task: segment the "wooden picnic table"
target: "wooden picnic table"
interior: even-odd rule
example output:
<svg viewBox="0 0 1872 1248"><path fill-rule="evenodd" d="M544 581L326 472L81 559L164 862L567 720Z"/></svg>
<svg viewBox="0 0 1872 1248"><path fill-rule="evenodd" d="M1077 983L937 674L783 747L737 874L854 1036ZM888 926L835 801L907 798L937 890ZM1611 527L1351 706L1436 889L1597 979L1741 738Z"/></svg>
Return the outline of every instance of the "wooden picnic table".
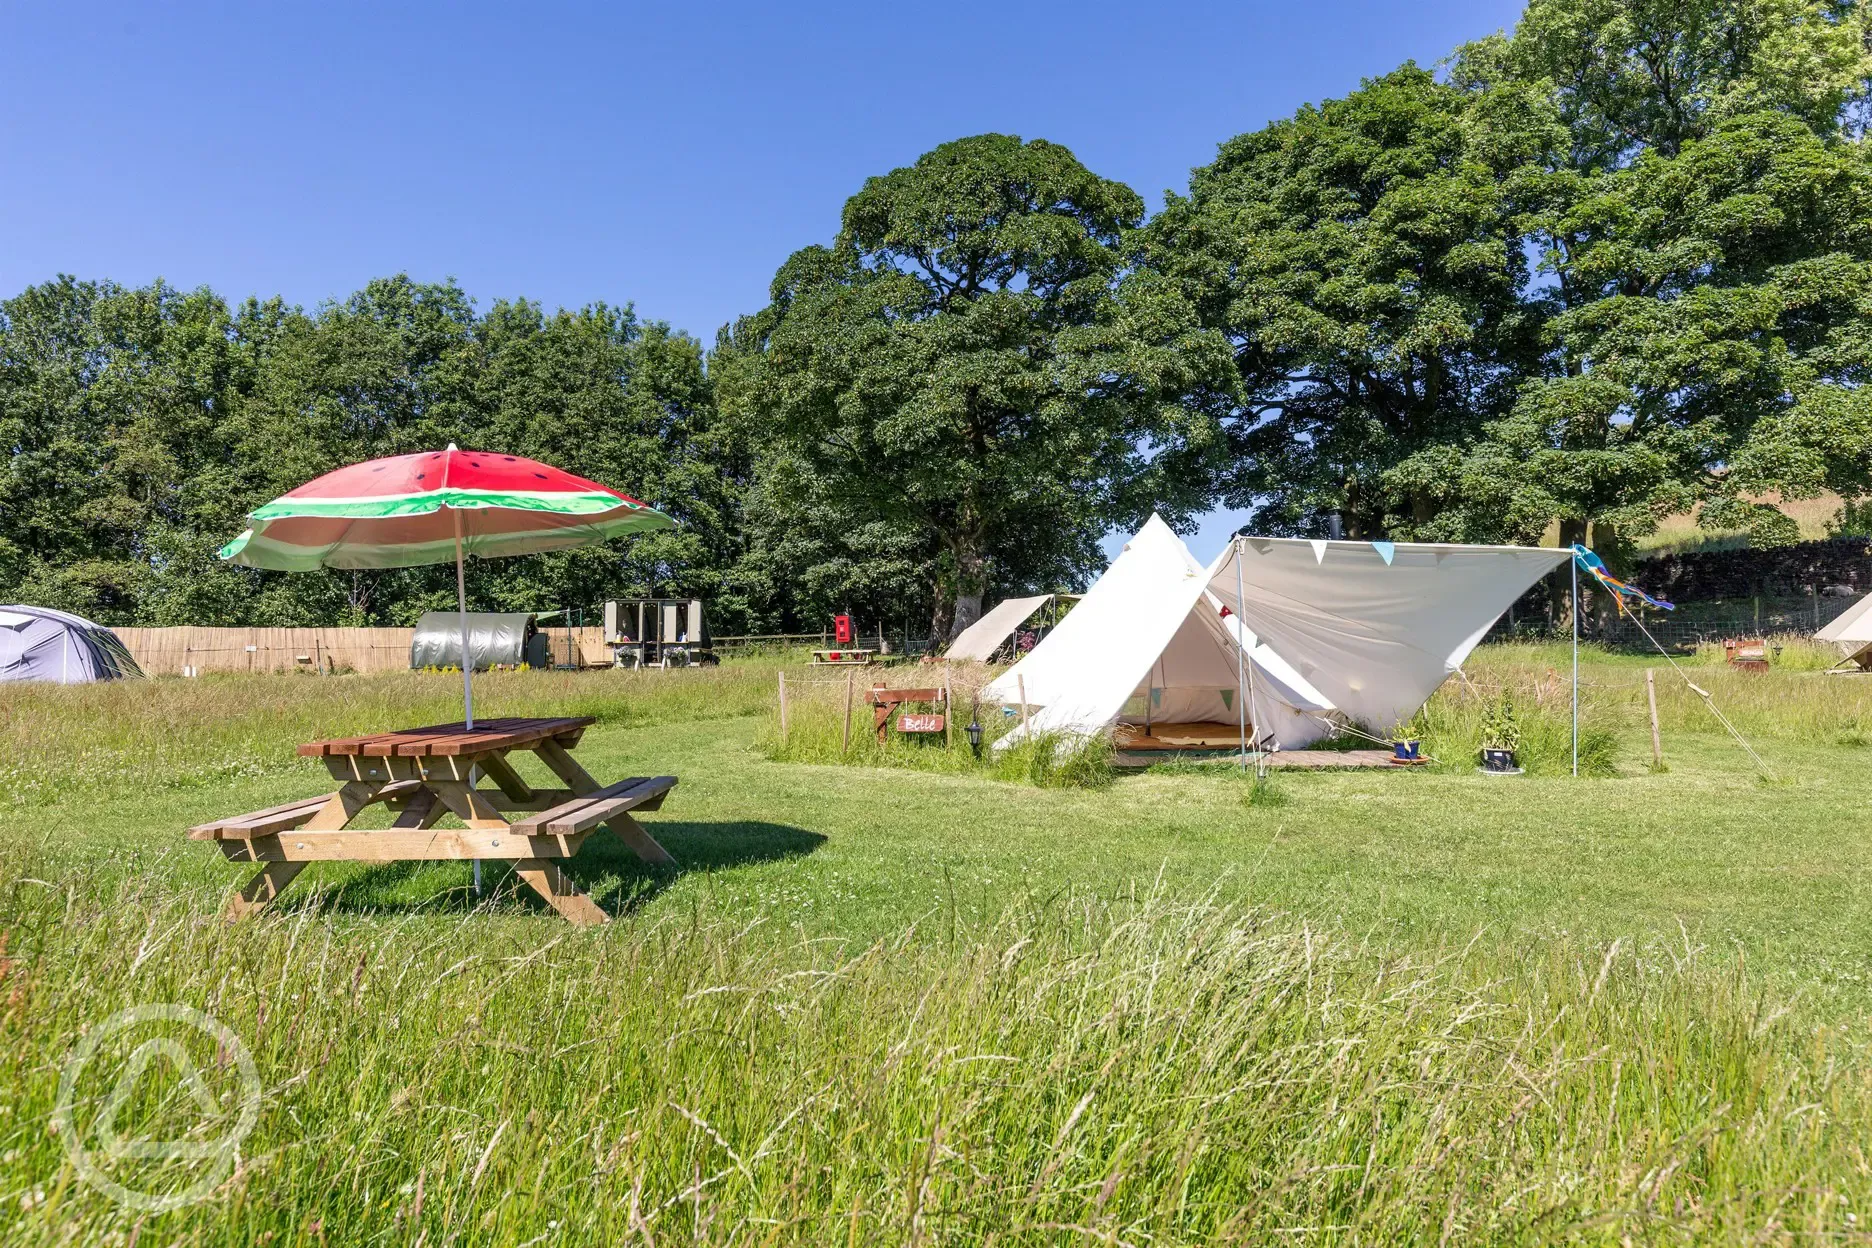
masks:
<svg viewBox="0 0 1872 1248"><path fill-rule="evenodd" d="M609 917L560 868L600 827L608 829L647 863L675 861L630 812L656 810L677 782L676 776L636 777L601 786L571 755L592 718L480 720L472 730L455 723L302 744L299 755L320 758L340 785L338 791L190 828L190 838L216 841L229 860L264 863L252 881L229 903L228 918L241 918L265 908L310 861L512 860L516 873L565 918L580 925L605 923ZM564 787L534 788L507 759L514 750L533 752ZM354 829L349 826L362 810L380 801L397 814L390 829ZM435 828L437 821L451 812L463 823L460 829Z"/></svg>

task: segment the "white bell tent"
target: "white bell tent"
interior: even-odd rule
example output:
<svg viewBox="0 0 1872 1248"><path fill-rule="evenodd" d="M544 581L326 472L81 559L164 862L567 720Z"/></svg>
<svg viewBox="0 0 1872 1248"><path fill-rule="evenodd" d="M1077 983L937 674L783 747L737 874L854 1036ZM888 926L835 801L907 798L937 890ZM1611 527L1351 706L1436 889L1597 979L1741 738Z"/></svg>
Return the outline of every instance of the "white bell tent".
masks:
<svg viewBox="0 0 1872 1248"><path fill-rule="evenodd" d="M983 690L984 699L1033 707L1028 731L1088 735L1116 722L1250 722L1255 742L1295 749L1327 735L1343 720L1380 732L1409 717L1459 665L1497 617L1538 579L1572 556L1564 549L1238 538L1206 569L1162 521L1153 515L1065 621L1024 659Z"/></svg>
<svg viewBox="0 0 1872 1248"><path fill-rule="evenodd" d="M1069 614L1032 652L982 690L985 701L1033 706L1028 731L1091 734L1116 721L1137 698L1131 717L1140 722L1238 722L1238 692L1250 670L1257 689L1270 697L1260 730L1301 734L1332 706L1283 657L1254 643L1239 663L1234 632L1209 588L1210 574L1160 518L1153 515ZM1001 741L1010 742L1022 735L1019 728Z"/></svg>

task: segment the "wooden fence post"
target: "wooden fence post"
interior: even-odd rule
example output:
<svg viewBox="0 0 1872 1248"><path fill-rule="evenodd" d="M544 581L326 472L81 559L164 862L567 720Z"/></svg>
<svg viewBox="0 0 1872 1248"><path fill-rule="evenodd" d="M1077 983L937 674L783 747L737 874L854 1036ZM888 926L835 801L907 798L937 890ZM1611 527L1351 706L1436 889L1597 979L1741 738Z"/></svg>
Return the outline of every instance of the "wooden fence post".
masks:
<svg viewBox="0 0 1872 1248"><path fill-rule="evenodd" d="M945 669L943 686L944 694L944 729L945 749L952 749L953 725L952 721L954 709L951 687L951 677L949 672Z"/></svg>
<svg viewBox="0 0 1872 1248"><path fill-rule="evenodd" d="M778 673L778 694L781 743L783 747L788 743L788 710L785 674L783 670Z"/></svg>
<svg viewBox="0 0 1872 1248"><path fill-rule="evenodd" d="M1648 705L1654 770L1661 770L1663 765L1658 713L1655 694L1654 669L1646 668L1645 680Z"/></svg>
<svg viewBox="0 0 1872 1248"><path fill-rule="evenodd" d="M851 718L853 706L854 686L854 673L848 670L845 702L843 734L841 750L841 758L848 754L851 735Z"/></svg>

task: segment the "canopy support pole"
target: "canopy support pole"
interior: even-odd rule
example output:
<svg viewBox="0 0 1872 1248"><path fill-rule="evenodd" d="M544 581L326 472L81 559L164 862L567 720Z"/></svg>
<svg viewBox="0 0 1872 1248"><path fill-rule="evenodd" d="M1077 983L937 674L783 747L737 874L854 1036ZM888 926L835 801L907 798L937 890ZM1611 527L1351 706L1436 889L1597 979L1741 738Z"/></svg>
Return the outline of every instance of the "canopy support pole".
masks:
<svg viewBox="0 0 1872 1248"><path fill-rule="evenodd" d="M1578 566L1578 559L1576 555L1570 563L1572 586L1571 606L1572 624L1572 712L1571 736L1572 776L1578 777L1579 723L1579 622L1580 612Z"/></svg>
<svg viewBox="0 0 1872 1248"><path fill-rule="evenodd" d="M1243 578L1240 551L1240 539L1238 535L1232 539L1232 549L1237 575L1237 626L1235 634L1238 675L1237 701L1239 732L1240 760L1240 770L1245 773L1247 769L1247 739L1248 713L1246 687L1244 645L1245 622L1240 614L1240 609L1244 604Z"/></svg>

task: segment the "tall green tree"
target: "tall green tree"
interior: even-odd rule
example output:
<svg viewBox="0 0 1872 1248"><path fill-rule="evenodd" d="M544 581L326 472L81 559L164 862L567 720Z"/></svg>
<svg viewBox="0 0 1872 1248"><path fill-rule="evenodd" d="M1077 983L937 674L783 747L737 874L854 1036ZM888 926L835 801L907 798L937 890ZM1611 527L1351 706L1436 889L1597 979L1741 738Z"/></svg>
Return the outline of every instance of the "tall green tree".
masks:
<svg viewBox="0 0 1872 1248"><path fill-rule="evenodd" d="M1872 311L1872 171L1857 145L1821 138L1792 116L1757 112L1732 119L1670 156L1648 150L1626 169L1594 177L1553 216L1552 231L1569 241L1555 268L1569 290L1546 327L1553 349L1546 371L1524 382L1513 410L1470 446L1406 464L1399 472L1442 498L1463 530L1508 538L1536 536L1550 517L1561 521L1563 540L1585 540L1612 554L1666 514L1700 507L1712 525L1750 528L1764 545L1795 539L1795 524L1761 496L1810 497L1830 488L1851 499L1872 493L1872 416L1862 396L1872 367L1865 317Z"/></svg>
<svg viewBox="0 0 1872 1248"><path fill-rule="evenodd" d="M883 523L887 531L922 530L935 539L933 628L946 635L977 619L986 590L1074 579L1097 564L1097 539L1153 501L1176 514L1200 497L1152 471L1151 441L1173 442L1180 432L1134 383L1129 351L1146 347L1127 333L1111 292L1122 264L1121 237L1143 217L1143 204L1129 188L1091 173L1063 146L991 134L946 143L910 165L871 179L847 202L836 242L799 251L778 271L769 308L734 327L719 382L726 415L771 435L832 511Z"/></svg>
<svg viewBox="0 0 1872 1248"><path fill-rule="evenodd" d="M1557 520L1566 541L1590 537L1612 557L1665 513L1701 505L1714 523L1748 523L1769 541L1793 526L1758 498L1834 489L1861 497L1868 454L1862 405L1865 240L1864 150L1852 136L1866 96L1866 27L1856 7L1799 0L1534 0L1515 32L1464 47L1442 80L1411 66L1227 145L1140 235L1139 268L1127 282L1127 302L1181 298L1204 333L1227 341L1236 376L1188 388L1184 402L1229 428L1234 462L1224 478L1229 502L1259 508L1261 525L1278 530L1463 540L1531 540Z"/></svg>
<svg viewBox="0 0 1872 1248"><path fill-rule="evenodd" d="M1225 425L1233 462L1221 481L1226 502L1259 508L1262 526L1288 532L1323 533L1335 522L1349 535L1379 535L1403 525L1426 525L1435 519L1435 500L1418 489L1397 489L1385 474L1412 454L1461 442L1513 405L1515 384L1537 366L1541 317L1524 297L1530 266L1515 225L1508 174L1528 160L1544 135L1524 101L1506 99L1483 111L1470 94L1409 64L1349 94L1223 144L1214 163L1194 171L1188 196L1174 196L1137 238L1138 269L1126 283L1127 306L1184 301L1203 335L1189 338L1192 351L1233 360L1232 377L1197 368L1191 376L1207 379L1189 401Z"/></svg>
<svg viewBox="0 0 1872 1248"><path fill-rule="evenodd" d="M1618 564L1631 537L1649 531L1662 515L1701 506L1709 523L1752 529L1760 542L1793 540L1795 525L1761 496L1804 497L1830 487L1851 498L1864 494L1868 445L1856 398L1866 364L1862 340L1868 219L1863 148L1849 137L1868 74L1865 25L1857 9L1803 0L1534 0L1514 34L1469 45L1456 57L1451 78L1477 100L1538 96L1552 112L1554 140L1513 176L1523 245L1539 259L1524 300L1543 314L1541 365L1522 378L1514 409L1477 439L1414 456L1391 479L1439 499L1446 533L1527 539L1556 519L1564 541L1588 539Z"/></svg>
<svg viewBox="0 0 1872 1248"><path fill-rule="evenodd" d="M203 500L189 483L231 453L223 403L237 358L227 308L211 291L181 292L161 282L141 291L61 277L0 304L0 440L9 450L0 472L0 577L18 598L86 613L110 622L131 622L177 535L198 526Z"/></svg>

